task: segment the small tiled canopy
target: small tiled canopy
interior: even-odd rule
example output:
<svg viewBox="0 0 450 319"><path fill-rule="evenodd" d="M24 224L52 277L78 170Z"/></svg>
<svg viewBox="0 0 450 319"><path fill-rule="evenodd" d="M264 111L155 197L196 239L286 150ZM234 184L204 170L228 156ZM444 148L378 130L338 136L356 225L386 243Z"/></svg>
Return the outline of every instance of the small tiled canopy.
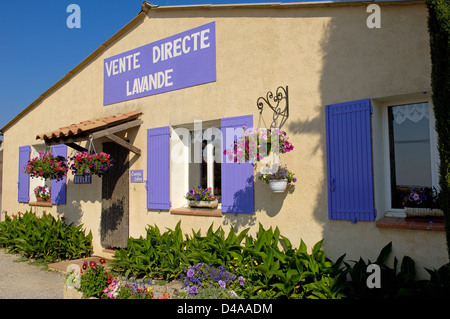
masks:
<svg viewBox="0 0 450 319"><path fill-rule="evenodd" d="M77 150L87 150L77 144L74 142L87 140L90 138L96 138L105 137L119 144L133 152L139 155L140 154L140 150L129 143L118 137L114 133L122 131L132 127L138 126L143 122L137 118L143 113L137 111L132 111L134 112L122 113L100 118L88 120L76 124L72 124L47 133L37 134L36 139L44 140L47 145L65 144Z"/></svg>

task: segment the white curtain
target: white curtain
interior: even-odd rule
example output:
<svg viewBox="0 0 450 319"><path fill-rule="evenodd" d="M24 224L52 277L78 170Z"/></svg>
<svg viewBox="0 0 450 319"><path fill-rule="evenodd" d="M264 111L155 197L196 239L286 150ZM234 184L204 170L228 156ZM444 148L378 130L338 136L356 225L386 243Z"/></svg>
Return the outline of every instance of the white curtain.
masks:
<svg viewBox="0 0 450 319"><path fill-rule="evenodd" d="M397 124L401 124L407 119L408 119L416 123L425 117L427 119L429 119L429 114L428 103L424 103L412 104L392 107L394 120Z"/></svg>

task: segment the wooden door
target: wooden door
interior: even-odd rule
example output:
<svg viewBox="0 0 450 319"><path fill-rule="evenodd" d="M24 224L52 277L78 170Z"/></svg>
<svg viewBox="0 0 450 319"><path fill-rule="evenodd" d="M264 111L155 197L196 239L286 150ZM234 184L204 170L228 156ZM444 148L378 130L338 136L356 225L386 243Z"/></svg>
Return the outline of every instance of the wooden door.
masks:
<svg viewBox="0 0 450 319"><path fill-rule="evenodd" d="M102 177L102 201L101 224L101 241L102 247L109 249L122 248L126 248L129 235L129 151L115 143L103 143L103 152L110 154L114 161L112 169Z"/></svg>

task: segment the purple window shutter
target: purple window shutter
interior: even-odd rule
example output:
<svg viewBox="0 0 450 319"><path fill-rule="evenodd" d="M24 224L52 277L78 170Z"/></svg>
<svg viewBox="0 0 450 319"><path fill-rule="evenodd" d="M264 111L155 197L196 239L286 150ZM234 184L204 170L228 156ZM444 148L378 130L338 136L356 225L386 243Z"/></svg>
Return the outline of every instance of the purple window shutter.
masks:
<svg viewBox="0 0 450 319"><path fill-rule="evenodd" d="M222 155L221 174L222 190L222 212L241 213L254 213L254 169L253 164L248 162L242 163L227 163L226 155ZM247 116L225 118L221 119L222 141L223 150L227 149L233 144L233 140L227 140L226 131L228 129L240 128L244 125L250 128L253 127L253 118L252 114Z"/></svg>
<svg viewBox="0 0 450 319"><path fill-rule="evenodd" d="M62 180L58 181L54 180L51 180L51 203L54 204L62 205L66 204L66 192L67 188L66 181L66 176L64 176ZM62 156L66 158L67 156L67 146L64 144L60 144L58 145L54 145L52 148L52 155L55 156Z"/></svg>
<svg viewBox="0 0 450 319"><path fill-rule="evenodd" d="M369 99L354 101L326 106L326 134L328 193L328 201L329 219L357 221L375 221L376 212L374 205L374 196L372 163L371 118L372 110Z"/></svg>
<svg viewBox="0 0 450 319"><path fill-rule="evenodd" d="M31 147L29 146L23 146L19 148L19 159L18 182L18 202L25 203L29 203L29 175L25 171L24 167L30 159Z"/></svg>
<svg viewBox="0 0 450 319"><path fill-rule="evenodd" d="M170 130L168 126L164 127L149 129L147 131L147 180L146 184L147 190L147 209L170 210Z"/></svg>

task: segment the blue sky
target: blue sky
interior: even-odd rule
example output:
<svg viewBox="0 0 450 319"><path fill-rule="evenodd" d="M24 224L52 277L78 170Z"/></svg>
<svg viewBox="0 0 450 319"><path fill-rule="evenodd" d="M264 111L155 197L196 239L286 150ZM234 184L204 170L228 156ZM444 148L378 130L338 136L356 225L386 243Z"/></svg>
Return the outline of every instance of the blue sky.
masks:
<svg viewBox="0 0 450 319"><path fill-rule="evenodd" d="M0 9L0 129L4 126L54 84L139 13L143 0L40 0L32 1L0 0ZM187 1L175 0L152 0L148 2L159 5L175 5L198 4L246 3L277 2L260 0L224 0L220 1L208 0ZM71 4L79 5L81 13L81 28L68 28L66 22L71 12L67 12L67 7ZM61 105L61 111L64 112L64 105Z"/></svg>

